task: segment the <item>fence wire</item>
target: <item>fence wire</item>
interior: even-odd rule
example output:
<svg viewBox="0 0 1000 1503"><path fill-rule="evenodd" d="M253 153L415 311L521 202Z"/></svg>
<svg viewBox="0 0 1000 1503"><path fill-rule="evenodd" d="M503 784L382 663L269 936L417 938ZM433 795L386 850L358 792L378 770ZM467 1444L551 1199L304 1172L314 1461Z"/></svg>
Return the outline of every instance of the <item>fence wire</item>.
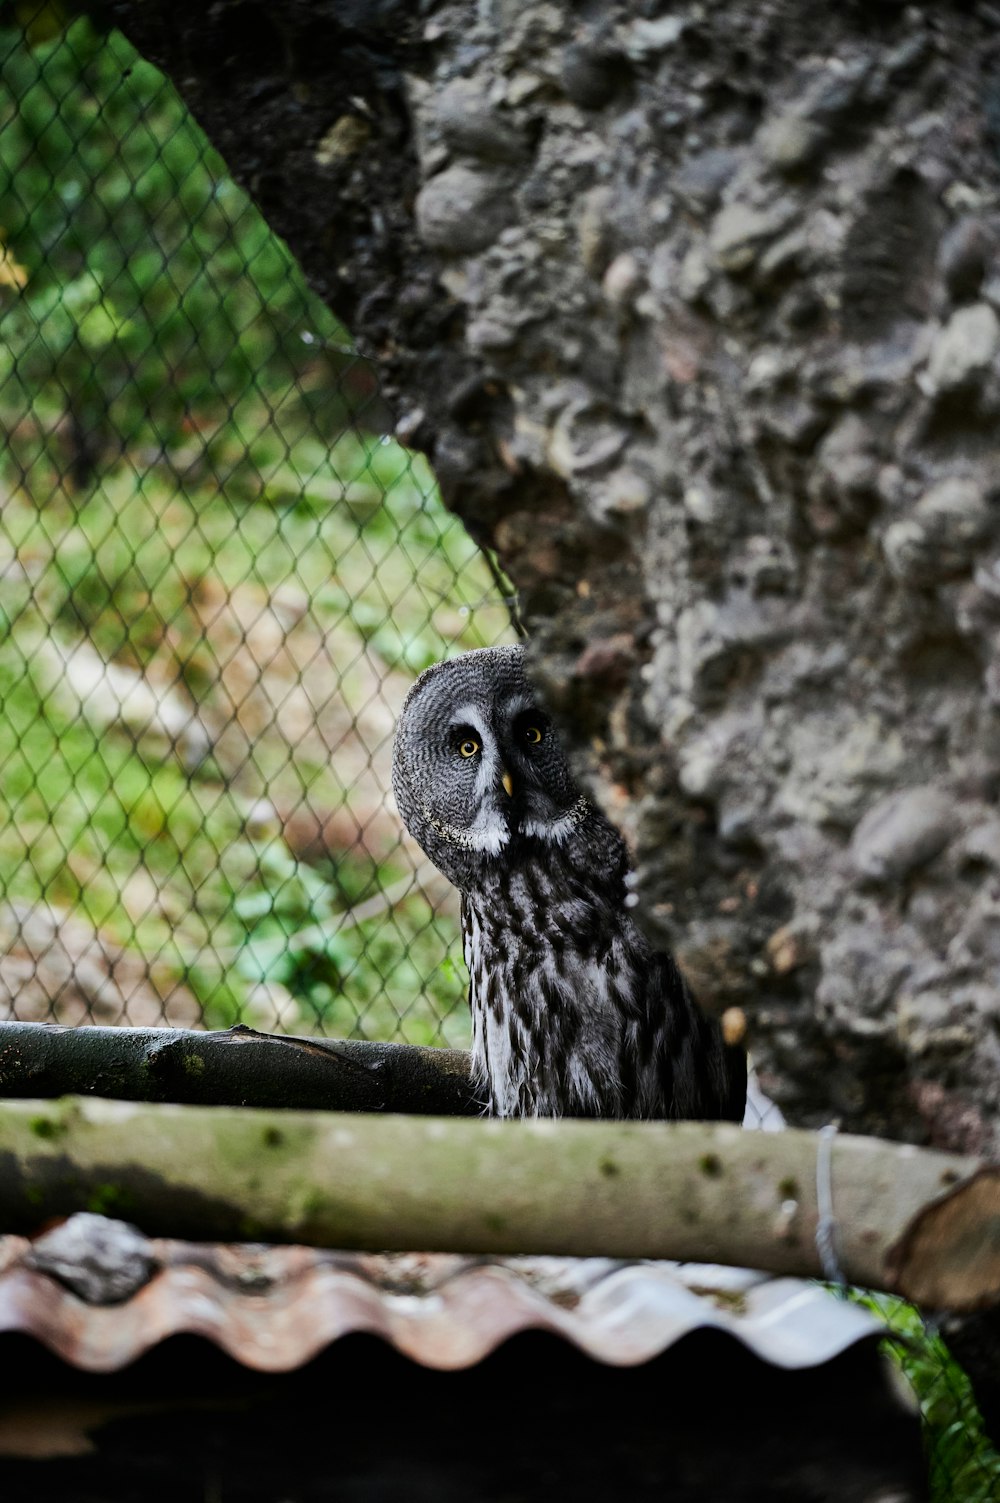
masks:
<svg viewBox="0 0 1000 1503"><path fill-rule="evenodd" d="M105 35L49 6L0 10L0 421L7 442L0 463L0 1018L142 1025L255 1026L426 1043L467 1043L468 1024L454 896L403 834L390 799L389 768L394 719L414 674L448 652L513 638L502 582L441 503L426 464L390 438L374 374L206 141L168 82L115 32ZM884 1320L924 1413L935 1499L979 1503L1000 1497L1000 1461L984 1436L968 1383L937 1333L902 1303L861 1295ZM766 1101L753 1096L750 1121L777 1128Z"/></svg>
<svg viewBox="0 0 1000 1503"><path fill-rule="evenodd" d="M43 9L27 28L8 24L0 35L0 410L7 441L0 482L0 1016L68 1022L258 1026L433 1043L464 1043L467 1023L453 896L402 833L388 793L391 740L398 707L416 671L449 652L509 638L510 618L486 562L441 504L426 464L388 437L375 377L203 137L169 83L122 39Z"/></svg>
<svg viewBox="0 0 1000 1503"><path fill-rule="evenodd" d="M922 1421L929 1476L929 1493L932 1503L996 1503L1000 1496L1000 1457L984 1427L972 1384L960 1365L955 1361L937 1324L900 1299L851 1289L844 1295L867 1306L888 1328L883 1351L902 1381L906 1397L917 1404Z"/></svg>

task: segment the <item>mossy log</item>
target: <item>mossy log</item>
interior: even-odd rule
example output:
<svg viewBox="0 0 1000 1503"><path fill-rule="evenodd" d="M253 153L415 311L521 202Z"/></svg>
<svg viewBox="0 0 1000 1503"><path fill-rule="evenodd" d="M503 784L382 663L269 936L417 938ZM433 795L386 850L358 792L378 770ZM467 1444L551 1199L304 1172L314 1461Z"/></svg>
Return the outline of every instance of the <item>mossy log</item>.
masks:
<svg viewBox="0 0 1000 1503"><path fill-rule="evenodd" d="M481 1112L470 1083L469 1057L466 1051L350 1040L327 1040L260 1033L241 1025L221 1032L97 1027L72 1028L40 1023L0 1023L0 1097L50 1097L68 1095L96 1095L124 1100L270 1108L325 1109L445 1115Z"/></svg>
<svg viewBox="0 0 1000 1503"><path fill-rule="evenodd" d="M839 1264L847 1280L904 1295L929 1308L971 1309L1000 1300L1000 1170L963 1157L846 1135L829 1147L809 1132L747 1133L727 1124L469 1120L152 1105L68 1098L0 1103L0 1230L30 1232L46 1219L86 1208L128 1218L150 1233L208 1239L247 1239L373 1249L646 1257L725 1262L805 1277L824 1273L816 1237L821 1211L817 1191L817 1153L830 1154L819 1180L831 1193Z"/></svg>

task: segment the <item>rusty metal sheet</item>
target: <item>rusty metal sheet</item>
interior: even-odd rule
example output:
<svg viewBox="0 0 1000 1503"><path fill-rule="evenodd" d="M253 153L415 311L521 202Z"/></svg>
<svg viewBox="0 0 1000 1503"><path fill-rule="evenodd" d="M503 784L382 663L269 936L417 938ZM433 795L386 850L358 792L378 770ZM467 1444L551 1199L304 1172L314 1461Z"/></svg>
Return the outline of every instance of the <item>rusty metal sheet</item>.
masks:
<svg viewBox="0 0 1000 1503"><path fill-rule="evenodd" d="M803 1281L714 1266L563 1258L481 1258L444 1255L339 1253L299 1247L199 1244L139 1238L143 1256L132 1292L110 1304L101 1300L100 1254L87 1254L92 1230L52 1251L59 1229L47 1239L0 1238L0 1332L25 1332L75 1367L96 1372L119 1369L170 1336L186 1332L212 1341L248 1368L279 1373L297 1368L348 1332L371 1332L420 1364L440 1369L471 1367L520 1330L543 1330L565 1339L601 1363L626 1366L646 1362L692 1331L714 1329L735 1336L764 1361L789 1369L817 1366L880 1329L869 1313ZM82 1219L111 1229L120 1224L93 1218L71 1218L65 1228Z"/></svg>

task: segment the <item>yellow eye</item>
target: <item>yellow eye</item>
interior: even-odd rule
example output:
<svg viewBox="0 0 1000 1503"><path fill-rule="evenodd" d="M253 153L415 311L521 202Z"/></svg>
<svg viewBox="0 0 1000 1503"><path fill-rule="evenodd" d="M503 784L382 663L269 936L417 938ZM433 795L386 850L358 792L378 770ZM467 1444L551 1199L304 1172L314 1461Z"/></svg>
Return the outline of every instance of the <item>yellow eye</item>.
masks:
<svg viewBox="0 0 1000 1503"><path fill-rule="evenodd" d="M530 744L539 744L543 738L543 733L538 727L530 726L525 729L524 735Z"/></svg>
<svg viewBox="0 0 1000 1503"><path fill-rule="evenodd" d="M463 758L470 758L477 754L480 749L479 743L472 739L466 739L460 744L459 749L460 753Z"/></svg>

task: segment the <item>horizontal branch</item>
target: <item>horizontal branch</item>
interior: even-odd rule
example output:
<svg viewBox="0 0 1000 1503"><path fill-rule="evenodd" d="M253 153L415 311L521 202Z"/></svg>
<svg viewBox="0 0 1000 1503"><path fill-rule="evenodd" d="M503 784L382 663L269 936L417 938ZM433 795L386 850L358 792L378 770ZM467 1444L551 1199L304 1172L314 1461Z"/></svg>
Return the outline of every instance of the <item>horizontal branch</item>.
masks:
<svg viewBox="0 0 1000 1503"><path fill-rule="evenodd" d="M0 1097L51 1097L67 1095L97 1095L121 1100L271 1108L326 1109L445 1115L479 1113L470 1082L468 1053L459 1050L263 1034L242 1026L223 1032L91 1027L72 1028L41 1023L0 1023Z"/></svg>
<svg viewBox="0 0 1000 1503"><path fill-rule="evenodd" d="M818 1137L808 1132L748 1133L727 1124L471 1120L149 1105L72 1098L59 1101L0 1101L0 1230L29 1232L48 1218L87 1208L128 1218L148 1233L205 1239L246 1239L368 1249L650 1257L722 1262L804 1277L824 1274L816 1246ZM928 1307L972 1308L1000 1299L1000 1170L958 1156L844 1135L835 1140L820 1181L832 1196L840 1267L849 1281L901 1294Z"/></svg>

